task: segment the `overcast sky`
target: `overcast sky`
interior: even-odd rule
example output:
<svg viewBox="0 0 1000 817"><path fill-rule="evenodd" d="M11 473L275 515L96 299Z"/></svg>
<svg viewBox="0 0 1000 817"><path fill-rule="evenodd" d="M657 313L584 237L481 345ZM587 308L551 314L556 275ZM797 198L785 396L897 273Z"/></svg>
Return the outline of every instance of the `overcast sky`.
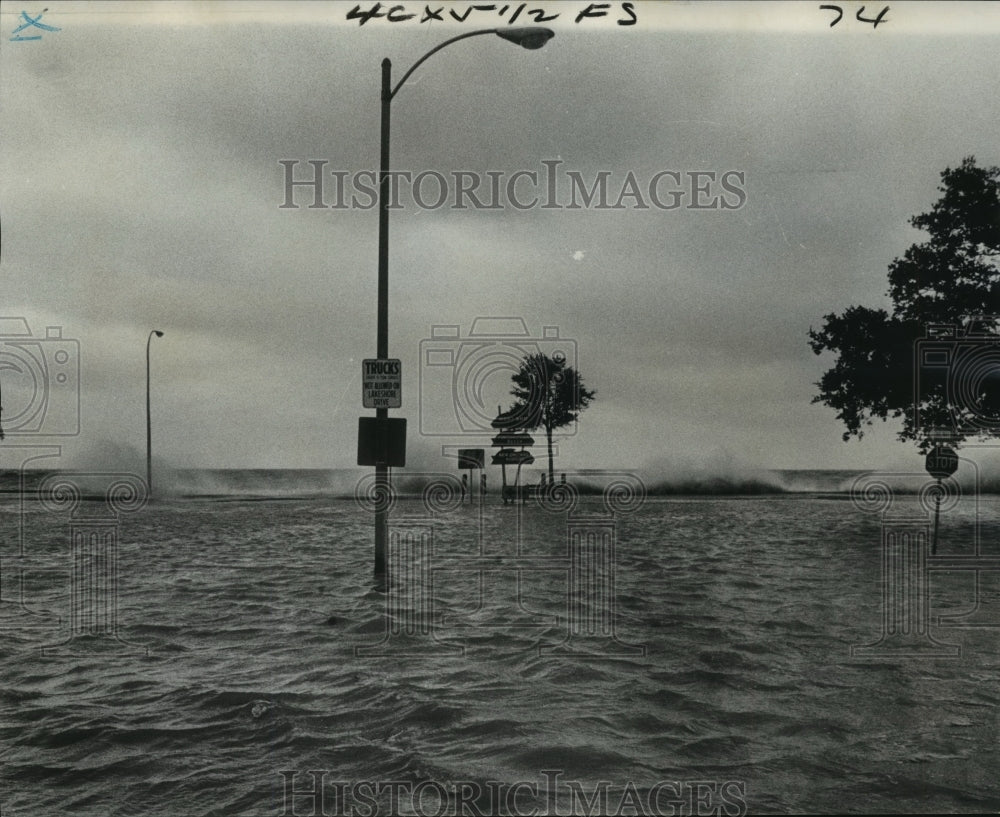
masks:
<svg viewBox="0 0 1000 817"><path fill-rule="evenodd" d="M886 305L886 266L920 236L906 221L935 202L940 171L974 154L981 164L1000 164L996 129L1000 118L1000 5L895 2L878 28L854 19L861 3L842 3L843 19L818 4L635 4L633 16L615 2L604 20L573 20L588 3L540 1L524 6L550 14L555 39L531 52L489 35L455 43L423 64L393 100L392 165L397 170L440 172L452 186L446 206L423 210L407 195L391 216L389 353L403 362L402 398L413 462L433 462L444 444L488 445L488 435L438 436L508 404L510 349L565 350L597 395L572 437L560 442L557 468L712 462L807 468L862 468L914 462L914 448L894 442L895 424L846 444L832 409L810 403L817 379L832 361L812 355L806 332L849 304ZM336 202L333 170L351 176L378 168L380 61L391 57L396 80L431 47L456 34L508 24L518 1L449 21L469 3L432 2L446 20L421 23L425 3L404 3L417 17L403 22L347 20L354 3L78 4L3 4L0 52L3 122L1 316L26 319L39 344L0 357L6 430L39 394L21 355L28 349L71 376L49 392L35 437L9 435L5 443L51 442L76 463L112 446L145 448L145 347L151 328L166 333L151 344L154 450L179 467L336 467L353 466L361 401L361 360L374 356L378 213L362 194L357 208L311 208L313 192L300 186L287 209L283 161L296 160L296 179L312 176L310 161L325 161L325 204ZM556 169L557 203L569 201L570 171L591 185L604 170L612 205L631 172L649 209L626 197L621 207L452 209L456 170L505 185L519 169L539 173L539 185L522 176L514 191L521 201L546 194L544 161ZM495 356L468 342L476 317L521 317L529 334L526 348L491 336ZM730 209L693 209L688 173L716 173L700 204L723 193L717 179L733 170ZM648 202L648 183L659 171L671 171L658 190L682 190L681 206L667 211ZM78 341L80 405L78 437L38 436L72 427L75 359L76 345ZM428 367L428 352L450 349L455 365ZM433 339L435 325L460 326L459 337ZM433 202L439 190L432 178L421 190Z"/></svg>

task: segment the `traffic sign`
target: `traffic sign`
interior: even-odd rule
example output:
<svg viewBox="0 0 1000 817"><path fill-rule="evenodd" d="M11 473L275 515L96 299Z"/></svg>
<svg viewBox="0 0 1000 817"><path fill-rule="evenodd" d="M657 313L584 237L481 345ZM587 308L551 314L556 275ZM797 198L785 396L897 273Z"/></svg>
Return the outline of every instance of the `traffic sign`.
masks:
<svg viewBox="0 0 1000 817"><path fill-rule="evenodd" d="M501 448L519 446L523 447L528 446L533 446L534 442L533 438L526 433L505 431L492 438L492 446Z"/></svg>
<svg viewBox="0 0 1000 817"><path fill-rule="evenodd" d="M397 359L364 359L362 368L363 404L364 408L401 408L401 361Z"/></svg>
<svg viewBox="0 0 1000 817"><path fill-rule="evenodd" d="M492 464L515 465L529 465L534 462L534 458L529 451L516 451L512 449L502 449L492 456Z"/></svg>
<svg viewBox="0 0 1000 817"><path fill-rule="evenodd" d="M925 467L929 474L936 479L944 479L954 474L958 467L959 461L957 452L951 447L940 445L932 449L926 456Z"/></svg>
<svg viewBox="0 0 1000 817"><path fill-rule="evenodd" d="M458 449L458 465L459 469L483 469L485 462L485 454L484 449L479 448L475 449Z"/></svg>
<svg viewBox="0 0 1000 817"><path fill-rule="evenodd" d="M359 417L357 465L384 465L390 467L405 467L406 451L406 418L397 418Z"/></svg>

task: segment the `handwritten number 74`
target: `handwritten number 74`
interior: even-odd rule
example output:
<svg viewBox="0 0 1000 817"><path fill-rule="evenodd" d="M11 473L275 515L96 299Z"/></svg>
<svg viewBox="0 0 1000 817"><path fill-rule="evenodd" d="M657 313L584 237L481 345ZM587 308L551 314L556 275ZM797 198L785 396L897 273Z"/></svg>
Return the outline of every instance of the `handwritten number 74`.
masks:
<svg viewBox="0 0 1000 817"><path fill-rule="evenodd" d="M858 22L865 23L870 23L875 29L881 23L889 21L883 19L889 10L889 6L884 7L876 18L867 18L862 16L865 10L865 6L861 6L856 13L855 17ZM819 5L820 10L827 10L835 12L837 16L830 24L830 28L839 23L843 16L843 11L841 7L836 5Z"/></svg>

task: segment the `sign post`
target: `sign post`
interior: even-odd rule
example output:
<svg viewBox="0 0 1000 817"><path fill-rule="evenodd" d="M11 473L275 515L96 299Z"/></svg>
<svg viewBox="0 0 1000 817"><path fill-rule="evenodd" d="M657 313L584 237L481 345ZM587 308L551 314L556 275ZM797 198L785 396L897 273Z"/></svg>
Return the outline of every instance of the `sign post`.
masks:
<svg viewBox="0 0 1000 817"><path fill-rule="evenodd" d="M406 418L383 418L363 416L359 418L357 464L371 466L405 467L406 451Z"/></svg>
<svg viewBox="0 0 1000 817"><path fill-rule="evenodd" d="M468 483L469 500L471 504L476 491L472 475L473 470L480 470L484 469L485 461L485 453L484 449L479 448L475 449L458 449L458 466L460 470L466 470L467 474L463 478L463 486ZM482 493L482 482L480 482L480 504L483 500ZM465 487L463 487L463 503L464 501L464 495Z"/></svg>
<svg viewBox="0 0 1000 817"><path fill-rule="evenodd" d="M376 409L376 418L359 418L358 464L374 465L376 469L376 493L379 498L375 512L375 538L374 571L377 580L384 582L386 565L386 546L388 535L387 506L390 489L388 467L405 465L405 420L389 419L388 409L401 407L401 361L387 358L387 234L381 219L387 218L387 212L381 205L380 228L378 330L378 358L362 360L362 392L364 408ZM387 155L387 145L383 141L383 173ZM387 115L387 102L383 102L383 113ZM388 76L384 65L383 80Z"/></svg>
<svg viewBox="0 0 1000 817"><path fill-rule="evenodd" d="M941 496L943 491L942 480L954 474L958 467L959 461L958 454L953 448L943 445L937 445L926 455L925 467L929 474L938 481L938 490L935 496L935 512L931 554L936 554Z"/></svg>

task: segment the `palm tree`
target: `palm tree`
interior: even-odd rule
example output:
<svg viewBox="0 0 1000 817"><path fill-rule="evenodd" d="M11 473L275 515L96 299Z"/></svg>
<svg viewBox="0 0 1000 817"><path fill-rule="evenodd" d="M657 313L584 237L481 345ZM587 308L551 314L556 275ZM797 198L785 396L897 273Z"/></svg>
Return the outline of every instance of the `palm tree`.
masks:
<svg viewBox="0 0 1000 817"><path fill-rule="evenodd" d="M559 355L551 357L541 353L527 355L522 361L519 370L511 377L515 387L511 392L516 401L507 415L518 418L518 426L528 430L541 427L545 429L548 447L549 469L549 483L553 484L554 475L552 441L553 431L576 421L581 411L588 406L595 395L595 391L586 389L581 376L571 367L566 365L566 359Z"/></svg>

